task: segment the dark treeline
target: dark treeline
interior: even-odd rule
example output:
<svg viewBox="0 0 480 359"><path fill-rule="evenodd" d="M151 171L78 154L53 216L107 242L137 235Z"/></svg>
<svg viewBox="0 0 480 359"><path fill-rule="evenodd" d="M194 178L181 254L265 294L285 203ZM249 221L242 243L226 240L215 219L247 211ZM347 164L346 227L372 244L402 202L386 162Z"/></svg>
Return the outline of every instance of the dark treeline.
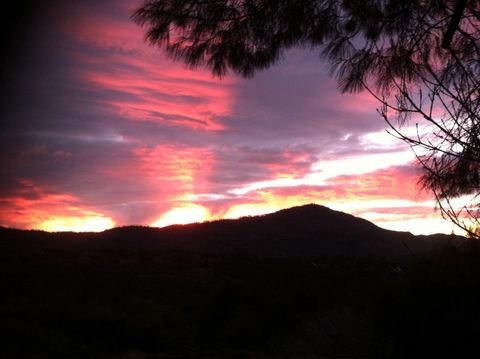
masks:
<svg viewBox="0 0 480 359"><path fill-rule="evenodd" d="M464 356L475 352L480 323L478 304L480 297L480 253L448 247L418 257L396 261L339 257L331 258L256 257L243 255L202 256L191 253L153 253L124 251L37 249L31 251L10 247L11 251L1 251L0 309L3 331L2 357L49 358L97 358L126 356L155 358L160 357L261 357L323 355L377 358L453 357Z"/></svg>

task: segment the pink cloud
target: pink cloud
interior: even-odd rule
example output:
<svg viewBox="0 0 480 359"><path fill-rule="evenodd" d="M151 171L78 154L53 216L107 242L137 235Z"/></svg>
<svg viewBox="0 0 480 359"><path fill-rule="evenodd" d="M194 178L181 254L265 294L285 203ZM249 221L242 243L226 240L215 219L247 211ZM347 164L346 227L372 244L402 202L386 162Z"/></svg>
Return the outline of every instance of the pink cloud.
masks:
<svg viewBox="0 0 480 359"><path fill-rule="evenodd" d="M146 51L150 49L143 46L143 40L144 36L141 28L132 22L129 17L133 12L132 1L116 0L115 5L109 4L110 12L101 11L101 7L96 7L91 4L79 2L74 2L63 8L63 14L75 14L75 16L65 16L60 25L61 30L78 41L90 44L102 49L113 49L123 51Z"/></svg>
<svg viewBox="0 0 480 359"><path fill-rule="evenodd" d="M359 175L338 176L328 180L332 185L342 190L348 196L355 196L372 198L399 199L403 199L415 201L424 198L432 198L428 193L422 192L419 183L420 170L413 165L407 165L405 166L394 166L368 173Z"/></svg>
<svg viewBox="0 0 480 359"><path fill-rule="evenodd" d="M151 121L161 123L188 127L194 129L217 131L226 128L217 118L230 114L231 95L228 87L224 86L212 79L201 81L189 78L190 74L189 70L177 71L175 77L168 68L171 63L163 61L167 68L163 68L164 73L158 69L162 67L157 64L140 63L128 57L119 59L106 57L103 63L94 69L83 70L82 78L95 90L107 93L115 92L121 96L105 96L101 101L107 110L128 119L135 121ZM118 67L116 71L106 70L114 64L130 65L132 70L125 70Z"/></svg>
<svg viewBox="0 0 480 359"><path fill-rule="evenodd" d="M310 173L312 164L316 161L316 159L311 152L304 150L286 149L279 153L275 161L267 162L264 166L273 173L272 179L279 178L298 178L303 177Z"/></svg>
<svg viewBox="0 0 480 359"><path fill-rule="evenodd" d="M77 71L77 75L90 86L93 91L102 92L106 95L98 99L107 110L133 121L151 121L202 130L216 131L225 129L225 125L217 119L230 114L232 98L231 87L233 79L229 78L222 81L213 78L209 71L205 70L190 71L180 64L165 59L164 55L144 42L142 29L128 17L134 9L127 9L131 6L124 2L114 7L109 15L103 12L97 13L94 8L78 5L77 14L73 21L63 25L64 31L77 41L86 44L96 51L81 52L75 59L84 65ZM117 96L107 95L115 92Z"/></svg>

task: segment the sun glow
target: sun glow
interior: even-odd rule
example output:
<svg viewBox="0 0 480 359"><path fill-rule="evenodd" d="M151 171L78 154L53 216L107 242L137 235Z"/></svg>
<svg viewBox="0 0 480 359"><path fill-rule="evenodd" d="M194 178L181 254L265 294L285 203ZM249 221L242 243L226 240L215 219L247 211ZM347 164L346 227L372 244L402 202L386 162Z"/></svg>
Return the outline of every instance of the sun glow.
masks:
<svg viewBox="0 0 480 359"><path fill-rule="evenodd" d="M447 233L445 234L453 233L461 236L465 236L466 232L453 224L453 223L440 217L436 218L403 218L399 215L399 220L393 220L387 217L386 219L378 219L374 222L379 226L386 229L397 231L408 231L415 235L427 235L441 233ZM361 216L364 218L368 219L368 216Z"/></svg>
<svg viewBox="0 0 480 359"><path fill-rule="evenodd" d="M258 192L259 197L258 202L254 203L247 202L233 205L229 208L223 216L223 218L233 219L248 216L254 216L267 214L291 207L314 203L320 204L318 198L310 197L312 196L292 195L278 196L267 191Z"/></svg>
<svg viewBox="0 0 480 359"><path fill-rule="evenodd" d="M208 209L202 206L192 204L174 208L163 214L160 219L156 221L151 224L152 227L163 227L168 226L174 224L186 224L190 223L203 222L210 218L210 213Z"/></svg>
<svg viewBox="0 0 480 359"><path fill-rule="evenodd" d="M101 216L87 216L85 217L57 217L47 220L40 224L39 229L51 232L61 232L65 231L82 232L100 232L114 227L115 225L114 221L109 218Z"/></svg>

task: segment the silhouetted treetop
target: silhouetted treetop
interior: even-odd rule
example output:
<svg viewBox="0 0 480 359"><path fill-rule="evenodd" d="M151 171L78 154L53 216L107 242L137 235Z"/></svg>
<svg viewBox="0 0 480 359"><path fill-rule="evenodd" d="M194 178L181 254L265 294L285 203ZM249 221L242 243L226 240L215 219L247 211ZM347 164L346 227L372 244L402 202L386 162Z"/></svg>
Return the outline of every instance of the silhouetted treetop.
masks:
<svg viewBox="0 0 480 359"><path fill-rule="evenodd" d="M208 65L216 75L224 75L228 67L244 76L251 76L255 70L267 68L279 59L284 49L298 44L321 43L335 24L329 19L334 19L335 6L321 6L315 2L303 1L275 1L271 0L257 1L174 1L149 1L134 14L134 19L139 23L148 27L147 38L151 43L164 47L174 58L183 60L191 66Z"/></svg>
<svg viewBox="0 0 480 359"><path fill-rule="evenodd" d="M173 58L185 61L189 66L207 65L216 75L223 76L229 69L244 76L252 76L255 71L267 68L279 60L286 49L296 46L315 47L322 45L322 54L331 61L332 67L339 80L340 88L345 91L362 90L365 81L372 77L377 87L387 89L392 86L391 77L396 76L409 81L425 75L440 64L446 67L451 49L458 57L467 60L478 60L478 49L475 34L470 34L471 27L467 22L478 21L478 1L432 0L428 1L408 0L399 1L393 0L232 0L150 0L133 14L135 21L147 28L146 37L150 43L164 47ZM459 32L466 36L461 39L455 39Z"/></svg>

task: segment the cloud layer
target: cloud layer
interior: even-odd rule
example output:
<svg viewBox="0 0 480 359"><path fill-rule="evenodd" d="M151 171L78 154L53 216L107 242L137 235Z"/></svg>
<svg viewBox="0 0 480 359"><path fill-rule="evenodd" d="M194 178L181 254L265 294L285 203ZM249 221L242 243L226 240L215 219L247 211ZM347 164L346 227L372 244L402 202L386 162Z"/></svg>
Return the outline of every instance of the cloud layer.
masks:
<svg viewBox="0 0 480 359"><path fill-rule="evenodd" d="M416 184L419 174L407 147L384 133L385 125L376 113L376 102L365 94L341 95L317 53L297 49L287 53L283 62L249 80L229 76L219 80L203 69L188 70L181 64L167 60L161 51L144 44L142 30L130 21L130 13L139 5L137 1L74 1L68 4L52 1L36 16L31 16L30 31L36 34L35 41L25 41L11 50L19 61L6 63L4 67L5 90L2 102L0 225L23 228L90 230L132 224L156 225L264 213L289 206L315 202L368 218L387 227L426 233L438 230L429 225L430 218L437 218L428 194L419 195ZM424 221L410 229L407 221L419 219Z"/></svg>

